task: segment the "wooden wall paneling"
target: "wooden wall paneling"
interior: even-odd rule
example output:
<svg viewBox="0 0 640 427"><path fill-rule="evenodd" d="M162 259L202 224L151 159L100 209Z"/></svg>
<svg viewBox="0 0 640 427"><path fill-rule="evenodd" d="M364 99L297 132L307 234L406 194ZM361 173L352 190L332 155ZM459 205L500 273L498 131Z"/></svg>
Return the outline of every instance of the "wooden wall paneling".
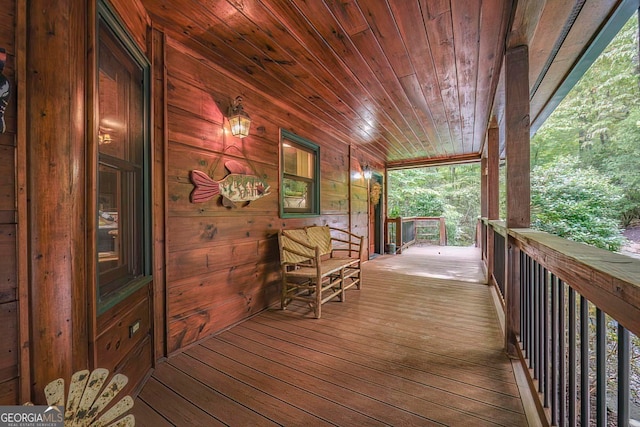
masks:
<svg viewBox="0 0 640 427"><path fill-rule="evenodd" d="M18 302L14 300L10 302L0 303L0 325L2 325L2 340L0 340L0 396L3 390L12 386L13 381L17 379L19 374L19 367L18 365L20 354L17 347L18 339ZM18 402L13 402L10 404L15 404Z"/></svg>
<svg viewBox="0 0 640 427"><path fill-rule="evenodd" d="M275 237L259 240L238 241L227 244L172 252L167 264L168 281L172 283L183 278L210 273L220 269L228 268L242 264L277 261L277 241Z"/></svg>
<svg viewBox="0 0 640 427"><path fill-rule="evenodd" d="M331 90L327 90L325 86L336 86L335 74L322 68L305 69L311 65L311 61L300 61L294 58L308 56L312 53L296 51L292 56L286 51L280 48L281 39L291 39L291 35L285 32L279 23L273 23L273 31L258 29L254 23L256 19L263 21L273 19L269 11L262 10L260 5L256 3L255 8L247 8L241 13L232 13L222 22L212 13L195 8L194 16L205 15L199 23L208 44L216 46L214 55L219 54L221 58L212 58L212 52L207 52L207 46L197 45L194 41L181 32L176 32L173 36L185 45L214 61L225 63L230 56L242 64L238 66L229 64L236 75L249 85L268 87L269 96L277 101L285 90L293 89L294 97L285 101L293 105L295 110L307 114L316 127L323 127L329 132L335 131L347 135L353 134L342 125L333 122L332 115L351 116L355 115L354 108L347 105L352 100L359 102L345 87L341 87L339 99ZM230 38L228 34L235 34L241 39L243 31L252 33L256 38L265 38L251 46L245 43L234 43L234 38ZM376 146L378 137L367 133L376 128L372 126L367 129L360 129L356 137L366 140ZM175 28L171 23L178 11L166 11L171 16L159 17L166 25ZM191 30L193 25L190 21L179 18L178 21ZM216 4L213 8L231 7L231 4ZM366 104L359 106L358 111L366 110ZM251 19L247 19L244 14L251 14ZM297 46L298 42L292 41L293 45ZM256 45L265 46L262 50ZM210 23L219 22L215 26ZM277 39L273 34L278 33Z"/></svg>
<svg viewBox="0 0 640 427"><path fill-rule="evenodd" d="M259 216L241 215L243 216L197 217L169 217L168 224L169 228L168 241L170 252L204 247L217 244L227 244L229 240L250 239L263 239L277 232L281 223L289 221L280 220L277 216Z"/></svg>
<svg viewBox="0 0 640 427"><path fill-rule="evenodd" d="M152 328L153 344L153 363L167 355L166 336L168 330L167 326L166 267L168 256L168 248L166 244L168 205L168 191L167 176L168 150L167 75L165 57L166 36L156 28L151 28L150 51L152 76L151 89L153 128L151 141L152 145L152 164L153 236L153 253L154 259L152 304L153 308Z"/></svg>
<svg viewBox="0 0 640 427"><path fill-rule="evenodd" d="M257 260L248 263L239 262L230 267L223 268L197 276L193 276L171 283L168 292L171 303L169 311L169 317L170 321L190 316L192 314L206 310L210 307L218 305L222 302L232 299L237 295L250 295L262 290L264 278L277 276L277 270L274 266L275 262L262 263ZM245 304L252 305L252 301L248 299ZM260 310L265 307L256 307Z"/></svg>
<svg viewBox="0 0 640 427"><path fill-rule="evenodd" d="M279 128L272 124L268 127L252 124L251 133L249 137L241 139L227 135L228 124L210 122L205 118L195 116L189 112L176 108L169 104L168 111L168 139L172 146L179 150L178 145L197 148L204 151L215 153L223 152L232 157L244 158L253 162L263 162L267 159L277 158L278 148ZM263 120L259 115L252 112L251 119L257 123Z"/></svg>
<svg viewBox="0 0 640 427"><path fill-rule="evenodd" d="M272 148L277 150L279 138L279 127L285 128L301 136L306 137L317 143L313 135L322 135L324 141L335 139L327 136L332 134L330 129L321 126L322 133L318 133L318 126L310 121L300 119L298 111L292 106L286 104L282 101L275 101L261 93L253 91L250 87L230 79L206 58L199 59L193 56L194 52L178 44L176 40L168 39L167 52L167 60L170 82L179 79L186 84L198 87L203 91L212 95L212 100L219 104L218 108L224 116L227 110L227 106L235 96L242 94L245 109L252 118L251 135L244 140L252 140L254 135L266 138L276 136ZM203 122L202 133L197 133L196 137L204 137L213 142L215 148L217 143L236 143L238 139L231 137L227 140L217 139L218 134L217 125L212 126L211 130L212 136L206 137L206 126ZM174 129L171 125L170 138L174 140ZM192 138L190 144L196 144L196 140ZM167 101L171 104L171 96ZM170 107L170 111L174 111L174 107ZM204 117L206 121L212 117ZM343 144L335 145L343 148ZM219 82L225 82L224 87ZM206 93L201 99L206 99ZM208 142L201 145L207 146ZM177 125L177 129L183 128Z"/></svg>
<svg viewBox="0 0 640 427"><path fill-rule="evenodd" d="M16 224L0 224L0 304L11 302L18 300L17 277L17 241L16 234L17 228ZM17 341L14 344L17 350ZM3 367L0 363L0 370Z"/></svg>
<svg viewBox="0 0 640 427"><path fill-rule="evenodd" d="M316 127L323 127L328 132L344 135L351 135L350 131L343 124L333 129L331 115L319 105L324 103L319 97L315 102L309 102L302 94L295 92L296 97L280 101L281 95L290 91L288 84L292 83L295 79L284 82L276 77L269 71L269 67L276 66L267 62L256 64L256 57L247 57L228 46L225 41L212 33L210 23L201 23L203 35L209 43L216 46L215 52L201 45L187 34L193 30L192 18L185 19L184 29L178 30L173 22L185 11L181 10L166 11L172 16L170 20L157 17L172 37L181 44L179 48L183 50L189 50L196 53L208 62L227 63L232 71L222 71L226 78L240 82L245 86L259 86L268 88L268 94L273 100L275 105L290 105L298 114L302 113L308 116L309 121ZM194 14L201 15L201 9L196 7ZM229 64L228 57L234 57L234 64ZM219 58L213 58L212 54L220 54Z"/></svg>
<svg viewBox="0 0 640 427"><path fill-rule="evenodd" d="M19 379L14 379L0 384L0 405L15 405L19 402L24 401L21 397L19 389L20 387L20 383Z"/></svg>
<svg viewBox="0 0 640 427"><path fill-rule="evenodd" d="M175 150L173 143L169 149L169 155L172 159L168 169L168 210L169 216L186 215L195 216L248 214L259 212L274 215L278 213L278 171L272 166L240 158L194 150L179 146ZM210 200L202 203L191 203L189 198L194 186L189 177L189 172L194 169L204 172L215 181L221 182L229 173L223 164L230 160L235 160L249 169L252 175L256 175L261 178L270 186L269 194L252 201L244 207L242 203L236 203L236 208L227 208L221 205L221 195L213 196Z"/></svg>
<svg viewBox="0 0 640 427"><path fill-rule="evenodd" d="M276 263L271 264L246 266L220 273L218 282L219 290L222 294L218 300L211 300L210 305L196 310L185 316L170 317L169 347L170 351L174 351L236 323L253 314L257 313L275 301L279 291L280 277ZM193 299L187 299L188 308L194 305ZM200 286L192 286L186 288L197 291ZM212 275L208 275L204 278L209 282ZM265 275L266 270L271 273ZM213 282L211 286L217 286Z"/></svg>
<svg viewBox="0 0 640 427"><path fill-rule="evenodd" d="M16 229L17 241L16 254L17 262L18 310L18 329L19 337L18 346L20 353L19 371L20 379L16 388L18 392L18 403L32 401L31 388L30 341L29 282L28 222L27 187L27 112L26 108L27 66L26 62L27 54L27 7L26 2L16 2L16 18L15 29L16 51L16 115L17 119L16 136L16 215L17 225Z"/></svg>
<svg viewBox="0 0 640 427"><path fill-rule="evenodd" d="M134 39L143 52L148 53L148 49L150 45L148 38L148 33L147 29L151 26L151 20L143 4L138 0L108 0L112 5L118 14L120 18L129 31L129 33Z"/></svg>
<svg viewBox="0 0 640 427"><path fill-rule="evenodd" d="M200 58L197 52L169 37L166 44L167 94L167 132L168 138L166 176L167 182L167 267L168 353L174 352L206 336L219 331L267 307L277 300L280 278L276 234L278 229L317 224L349 228L349 210L343 206L349 187L349 150L343 139L307 120L301 120L295 105L287 100L272 102L268 95L254 90L235 76L229 76L208 59ZM319 145L321 168L321 216L280 219L278 194L280 126L285 128ZM215 180L222 180L227 173L224 168L225 159L233 159L255 169L271 186L271 194L242 207L227 209L218 204L219 195L207 203L191 204L188 199L193 186L189 179L189 170L198 169L207 173ZM252 118L251 136L241 140L226 135L226 113L229 102L238 94L242 95L245 109Z"/></svg>

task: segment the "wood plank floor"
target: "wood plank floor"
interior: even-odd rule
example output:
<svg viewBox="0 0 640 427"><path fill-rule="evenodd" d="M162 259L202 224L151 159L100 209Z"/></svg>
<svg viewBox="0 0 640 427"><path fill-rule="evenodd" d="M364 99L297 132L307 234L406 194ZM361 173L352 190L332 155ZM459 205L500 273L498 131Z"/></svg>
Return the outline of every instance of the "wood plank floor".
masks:
<svg viewBox="0 0 640 427"><path fill-rule="evenodd" d="M297 426L368 426L372 425L415 426L445 425L452 426L526 426L526 420L510 361L503 352L500 329L476 249L465 248L415 247L400 255L379 257L365 264L362 290L348 290L346 302L330 302L323 305L322 319L312 319L307 306L293 305L287 310L268 310L249 320L178 354L159 366L136 399L134 410L137 426L251 426L274 425Z"/></svg>

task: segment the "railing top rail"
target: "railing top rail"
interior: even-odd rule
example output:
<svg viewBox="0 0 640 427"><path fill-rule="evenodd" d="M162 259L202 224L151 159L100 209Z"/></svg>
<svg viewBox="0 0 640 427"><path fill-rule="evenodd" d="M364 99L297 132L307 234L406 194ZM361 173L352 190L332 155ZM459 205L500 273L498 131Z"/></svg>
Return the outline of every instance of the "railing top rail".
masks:
<svg viewBox="0 0 640 427"><path fill-rule="evenodd" d="M401 218L402 222L408 222L422 220L428 220L439 221L444 220L445 217L420 217L414 216L416 217L393 217L395 218L388 217L387 216L386 221L394 221L398 219L399 218Z"/></svg>
<svg viewBox="0 0 640 427"><path fill-rule="evenodd" d="M502 220L490 220L486 218L481 218L481 221L490 226L494 229L494 231L506 238L507 236L507 231L506 222Z"/></svg>
<svg viewBox="0 0 640 427"><path fill-rule="evenodd" d="M635 334L640 336L640 260L583 244L574 242L545 232L529 229L509 229L509 235L514 239L517 246L547 269L572 287Z"/></svg>

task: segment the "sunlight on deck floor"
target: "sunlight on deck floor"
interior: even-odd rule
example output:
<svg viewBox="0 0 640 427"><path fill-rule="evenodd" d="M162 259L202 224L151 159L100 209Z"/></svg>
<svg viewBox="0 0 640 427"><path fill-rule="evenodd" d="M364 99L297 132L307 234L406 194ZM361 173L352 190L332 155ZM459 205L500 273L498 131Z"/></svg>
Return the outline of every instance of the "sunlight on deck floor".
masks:
<svg viewBox="0 0 640 427"><path fill-rule="evenodd" d="M274 307L175 356L158 367L137 398L134 410L138 426L255 425L313 426L320 425L356 426L373 425L527 426L511 363L503 351L503 341L489 288L484 284L484 272L476 248L414 247L399 255L382 256L365 264L362 290L348 290L345 302L328 302L323 307L321 319L312 319L310 310L303 304L292 304L285 312Z"/></svg>

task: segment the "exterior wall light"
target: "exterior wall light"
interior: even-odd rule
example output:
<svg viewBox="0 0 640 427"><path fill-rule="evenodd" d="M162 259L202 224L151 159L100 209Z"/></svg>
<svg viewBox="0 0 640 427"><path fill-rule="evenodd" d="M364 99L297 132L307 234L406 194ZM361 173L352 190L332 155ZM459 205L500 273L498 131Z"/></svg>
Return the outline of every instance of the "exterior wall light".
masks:
<svg viewBox="0 0 640 427"><path fill-rule="evenodd" d="M230 125L232 135L239 138L243 138L249 135L249 130L251 122L249 115L243 110L242 99L239 95L235 100L230 110L229 118L228 118Z"/></svg>
<svg viewBox="0 0 640 427"><path fill-rule="evenodd" d="M366 180L367 178L367 180L372 178L372 171L369 165L365 165L363 172L363 175Z"/></svg>

